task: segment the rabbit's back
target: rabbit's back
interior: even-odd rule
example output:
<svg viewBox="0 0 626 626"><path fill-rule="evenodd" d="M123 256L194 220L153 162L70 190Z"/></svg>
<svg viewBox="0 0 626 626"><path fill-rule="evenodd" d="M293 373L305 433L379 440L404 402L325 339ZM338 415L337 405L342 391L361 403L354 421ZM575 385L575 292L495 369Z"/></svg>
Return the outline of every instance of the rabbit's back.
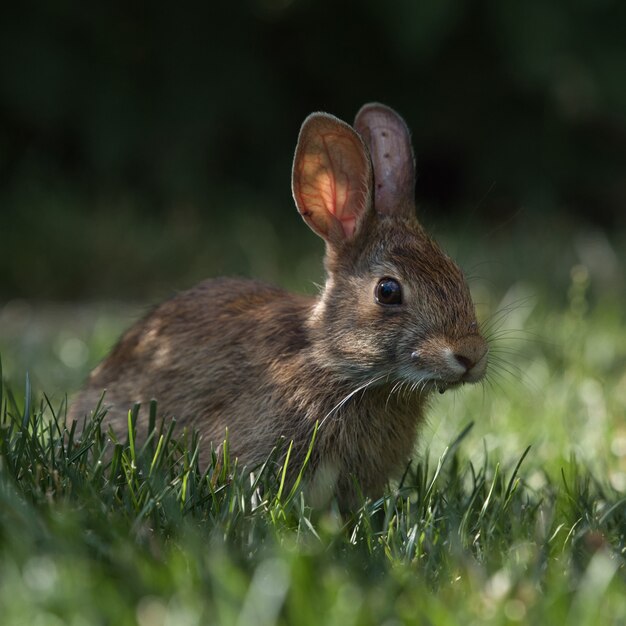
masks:
<svg viewBox="0 0 626 626"><path fill-rule="evenodd" d="M128 410L137 402L142 403L144 414L137 423L141 435L147 425L147 405L152 398L158 399L158 417L175 418L180 425L188 425L199 429L204 438L218 443L223 440L227 427L239 456L254 460L257 447L265 453L280 434L287 435L274 404L282 401L277 397L278 387L283 396L290 370L290 362L295 370L308 344L305 322L316 299L290 294L279 288L252 280L221 278L208 280L162 303L127 331L104 361L91 374L85 387L73 403L70 417L80 418L95 408L103 389L107 390L104 403L108 410L107 420L119 434L125 432ZM259 423L258 415L268 415L267 423Z"/></svg>

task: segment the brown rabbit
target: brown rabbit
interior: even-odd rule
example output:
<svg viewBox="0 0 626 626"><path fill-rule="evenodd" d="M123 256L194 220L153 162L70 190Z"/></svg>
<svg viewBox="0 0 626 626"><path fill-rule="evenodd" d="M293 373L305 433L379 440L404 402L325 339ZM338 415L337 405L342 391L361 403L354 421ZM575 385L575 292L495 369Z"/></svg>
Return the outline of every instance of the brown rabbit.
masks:
<svg viewBox="0 0 626 626"><path fill-rule="evenodd" d="M95 407L104 387L110 423L123 433L130 406L157 398L160 415L197 428L203 437L203 461L207 461L211 443L220 444L228 428L231 453L250 468L265 459L281 435L293 443L291 470L296 473L309 445L316 421L320 423L310 465L318 483L335 492L343 503L353 502L355 480L365 495L379 496L389 478L405 468L431 392L481 380L486 371L488 347L479 331L469 291L460 268L423 231L414 214L414 160L406 123L390 108L373 102L360 109L353 128L328 113L310 114L301 129L294 158L292 188L297 208L311 229L325 240L327 280L319 297L295 295L257 281L223 278L208 280L162 304L128 330L108 357L94 371L72 407L71 417L82 417ZM147 418L145 408L137 427L145 433Z"/></svg>

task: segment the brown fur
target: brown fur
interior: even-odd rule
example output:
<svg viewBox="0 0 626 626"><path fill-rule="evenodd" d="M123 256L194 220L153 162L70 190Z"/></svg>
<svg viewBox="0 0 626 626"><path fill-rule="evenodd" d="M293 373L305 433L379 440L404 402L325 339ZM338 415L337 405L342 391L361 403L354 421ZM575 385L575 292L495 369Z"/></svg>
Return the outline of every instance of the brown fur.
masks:
<svg viewBox="0 0 626 626"><path fill-rule="evenodd" d="M299 296L253 280L211 279L165 302L132 327L91 376L71 408L71 417L81 417L93 409L104 387L112 426L122 432L131 404L157 398L160 416L198 428L203 438L203 462L207 461L211 442L219 445L228 429L231 452L249 467L264 460L280 436L294 442L295 461L289 466L297 471L308 447L317 420L320 424L311 464L320 488L335 491L344 502L352 502L354 478L366 495L379 495L388 479L401 471L409 459L431 390L479 380L485 372L487 346L477 330L473 305L461 271L424 232L406 198L378 213L373 204L373 182L394 184L382 167L375 146L371 155L359 134L333 117L316 113L303 126L294 165L294 196L305 219L327 242L327 282L319 298ZM401 306L382 306L374 299L379 279L393 276L402 286L403 301ZM380 104L373 119L394 122L397 129L399 116ZM146 414L137 425L145 436ZM404 150L413 157L406 132ZM347 197L338 185L347 180ZM349 172L341 170L348 160ZM370 118L362 115L361 126Z"/></svg>

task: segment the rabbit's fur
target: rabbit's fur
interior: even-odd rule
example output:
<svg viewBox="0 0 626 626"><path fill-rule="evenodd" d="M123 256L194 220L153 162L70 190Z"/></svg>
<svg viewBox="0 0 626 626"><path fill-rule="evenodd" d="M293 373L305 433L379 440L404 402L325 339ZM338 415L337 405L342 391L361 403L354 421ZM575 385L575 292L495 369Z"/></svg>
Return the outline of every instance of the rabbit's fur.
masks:
<svg viewBox="0 0 626 626"><path fill-rule="evenodd" d="M325 239L327 280L319 297L302 297L256 281L224 278L205 281L161 304L128 331L106 359L94 371L72 407L71 416L78 418L92 411L105 387L109 419L115 430L123 432L130 406L157 398L160 415L197 428L203 437L203 461L207 461L211 443L220 444L228 428L230 449L248 468L265 459L280 436L293 441L292 472L297 472L307 450L317 420L319 428L311 460L317 483L333 491L345 502L353 501L355 480L364 494L378 496L389 479L406 466L431 392L482 379L486 368L488 346L479 333L469 291L460 269L423 231L415 216L413 156L405 124L397 114L383 105L369 104L358 113L354 129L330 115L313 113L303 124L294 161L293 190L298 209L312 229ZM380 279L393 278L401 285L401 303L381 304L377 299ZM145 434L147 418L145 407L138 422L139 432Z"/></svg>

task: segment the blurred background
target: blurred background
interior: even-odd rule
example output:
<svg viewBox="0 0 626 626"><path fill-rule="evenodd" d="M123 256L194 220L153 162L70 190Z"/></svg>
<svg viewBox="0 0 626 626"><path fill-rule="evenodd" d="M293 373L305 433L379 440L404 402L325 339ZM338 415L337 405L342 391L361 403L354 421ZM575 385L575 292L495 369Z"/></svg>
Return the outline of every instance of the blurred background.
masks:
<svg viewBox="0 0 626 626"><path fill-rule="evenodd" d="M300 124L309 112L324 109L350 122L363 102L377 99L399 110L412 130L418 165L418 203L426 223L506 235L529 219L541 225L561 219L613 230L626 224L626 5L616 0L532 0L522 3L453 0L332 2L321 0L244 0L239 2L139 3L20 2L6 5L0 24L0 196L3 262L0 266L0 297L38 299L143 298L165 288L215 272L232 271L271 276L284 261L319 247L296 217L290 195L291 161Z"/></svg>
<svg viewBox="0 0 626 626"><path fill-rule="evenodd" d="M626 3L615 0L528 0L521 2L450 0L337 2L328 0L242 0L238 2L132 2L82 3L71 1L4 3L0 27L0 347L5 377L22 385L25 371L52 396L71 392L145 306L209 276L240 273L312 293L322 279L322 242L303 225L290 198L291 162L300 125L308 113L322 109L350 122L363 102L378 100L398 109L411 128L417 158L419 218L466 270L483 320L505 311L506 324L526 333L512 349L518 355L531 337L539 337L540 349L499 371L523 394L522 375L535 367L535 393L568 359L559 342L593 326L595 332L566 347L573 359L587 353L591 369L605 367L623 397L614 412L626 405L624 341L612 332L624 324L624 248L626 224ZM580 380L595 379L587 369L579 369ZM595 310L599 317L595 326L585 317ZM494 411L502 416L507 407L501 403Z"/></svg>

